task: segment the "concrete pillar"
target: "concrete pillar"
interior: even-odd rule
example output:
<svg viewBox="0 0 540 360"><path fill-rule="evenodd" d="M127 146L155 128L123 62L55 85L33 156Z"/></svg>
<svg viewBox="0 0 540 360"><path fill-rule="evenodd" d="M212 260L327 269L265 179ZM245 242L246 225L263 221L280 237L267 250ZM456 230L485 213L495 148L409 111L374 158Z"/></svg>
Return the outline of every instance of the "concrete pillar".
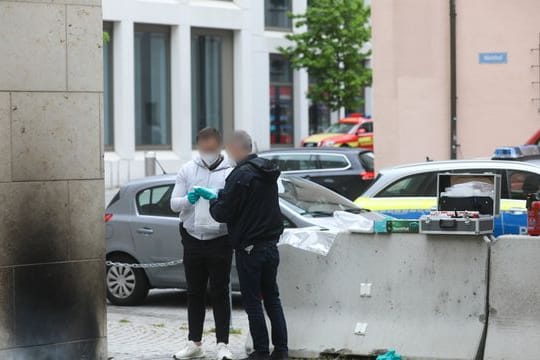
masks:
<svg viewBox="0 0 540 360"><path fill-rule="evenodd" d="M101 139L102 87L102 37L101 0L58 0L0 1L0 359L106 359L104 263L102 145Z"/></svg>

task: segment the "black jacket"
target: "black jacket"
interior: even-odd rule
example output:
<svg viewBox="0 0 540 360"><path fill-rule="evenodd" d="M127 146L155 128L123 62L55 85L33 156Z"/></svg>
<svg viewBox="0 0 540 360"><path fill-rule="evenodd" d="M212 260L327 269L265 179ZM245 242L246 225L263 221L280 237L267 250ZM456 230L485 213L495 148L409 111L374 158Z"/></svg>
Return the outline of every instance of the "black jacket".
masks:
<svg viewBox="0 0 540 360"><path fill-rule="evenodd" d="M227 178L224 189L220 191L216 200L212 200L210 204L210 212L215 221L228 224L229 238L234 249L244 249L248 246L267 241L277 241L283 230L282 216L279 205L277 179L281 173L275 164L266 159L260 158L255 155L250 155L244 161L240 162Z"/></svg>

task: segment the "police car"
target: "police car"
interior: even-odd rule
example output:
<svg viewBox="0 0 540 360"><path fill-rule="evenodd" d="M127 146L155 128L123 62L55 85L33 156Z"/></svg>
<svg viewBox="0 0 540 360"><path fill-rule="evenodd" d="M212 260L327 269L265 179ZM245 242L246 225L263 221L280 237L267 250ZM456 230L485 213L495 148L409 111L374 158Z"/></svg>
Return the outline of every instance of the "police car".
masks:
<svg viewBox="0 0 540 360"><path fill-rule="evenodd" d="M467 173L482 173L489 172L501 175L502 182L501 195L501 216L496 218L494 232L496 236L503 234L523 234L527 232L526 195L540 191L540 149L536 146L536 150L528 146L512 147L498 148L495 152L492 160L460 160L431 162L401 166L382 170L373 184L354 202L361 207L374 211L378 211L397 218L408 219L416 219L436 208L437 175L442 172Z"/></svg>

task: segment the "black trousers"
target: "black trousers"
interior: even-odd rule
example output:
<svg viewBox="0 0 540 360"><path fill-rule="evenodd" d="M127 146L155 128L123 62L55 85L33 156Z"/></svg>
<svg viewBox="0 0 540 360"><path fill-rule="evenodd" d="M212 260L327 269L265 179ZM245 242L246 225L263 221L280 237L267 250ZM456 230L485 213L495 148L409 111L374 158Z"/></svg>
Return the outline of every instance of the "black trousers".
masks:
<svg viewBox="0 0 540 360"><path fill-rule="evenodd" d="M236 250L236 265L239 277L244 306L248 316L250 331L253 340L254 350L260 353L269 353L269 338L263 308L263 304L271 323L271 335L274 351L283 352L288 351L286 322L279 295L278 285L276 280L279 262L279 254L276 243L261 243L254 247L249 253L243 250Z"/></svg>
<svg viewBox="0 0 540 360"><path fill-rule="evenodd" d="M184 248L184 265L188 294L188 314L189 334L188 339L195 342L200 342L202 338L206 309L206 296L209 282L215 325L217 342L229 343L230 311L230 302L229 285L233 250L226 236L210 240L200 240L193 237L181 226L180 231Z"/></svg>

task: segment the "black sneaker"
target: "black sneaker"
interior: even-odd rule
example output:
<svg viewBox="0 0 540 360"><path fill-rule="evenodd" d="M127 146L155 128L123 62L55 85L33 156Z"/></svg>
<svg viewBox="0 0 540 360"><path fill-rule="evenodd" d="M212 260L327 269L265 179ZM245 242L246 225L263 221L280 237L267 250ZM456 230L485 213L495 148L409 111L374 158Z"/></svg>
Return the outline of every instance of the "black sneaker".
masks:
<svg viewBox="0 0 540 360"><path fill-rule="evenodd" d="M273 360L285 360L289 359L288 351L273 351L270 357Z"/></svg>
<svg viewBox="0 0 540 360"><path fill-rule="evenodd" d="M251 353L247 358L247 360L268 360L270 359L270 355L268 353L258 352L254 351L256 352Z"/></svg>

